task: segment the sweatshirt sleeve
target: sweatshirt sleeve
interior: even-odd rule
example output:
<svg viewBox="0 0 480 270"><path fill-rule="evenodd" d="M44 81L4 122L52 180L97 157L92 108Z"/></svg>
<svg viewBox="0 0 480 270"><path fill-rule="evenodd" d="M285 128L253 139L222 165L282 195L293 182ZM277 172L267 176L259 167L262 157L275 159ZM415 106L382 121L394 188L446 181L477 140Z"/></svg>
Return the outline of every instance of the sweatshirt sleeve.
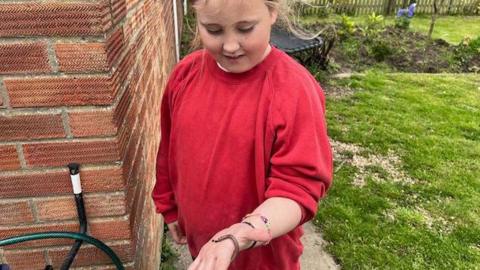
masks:
<svg viewBox="0 0 480 270"><path fill-rule="evenodd" d="M324 98L323 92L317 82L305 81L281 88L289 90L275 94L271 110L271 127L275 135L270 162L270 169L267 180L266 198L277 197L289 198L297 202L302 207L302 217L300 225L313 218L316 213L319 199L324 196L332 181L332 155L326 128Z"/></svg>
<svg viewBox="0 0 480 270"><path fill-rule="evenodd" d="M163 94L161 106L161 140L159 149L157 153L156 164L156 182L152 192L152 196L156 209L157 213L161 213L164 217L166 224L171 223L177 220L178 213L175 198L169 179L168 159L171 123L170 112L170 94L171 82L174 80L170 80Z"/></svg>

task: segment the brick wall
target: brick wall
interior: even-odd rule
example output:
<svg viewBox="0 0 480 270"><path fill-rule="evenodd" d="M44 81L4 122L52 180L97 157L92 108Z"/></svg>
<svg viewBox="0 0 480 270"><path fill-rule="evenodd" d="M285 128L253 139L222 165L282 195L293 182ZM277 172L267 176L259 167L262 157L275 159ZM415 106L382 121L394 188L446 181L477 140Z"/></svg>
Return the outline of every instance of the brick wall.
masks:
<svg viewBox="0 0 480 270"><path fill-rule="evenodd" d="M159 106L163 87L167 76L175 61L172 2L156 0L81 0L71 1L49 0L11 0L0 2L0 239L20 234L44 231L77 231L76 209L71 192L70 178L66 166L69 162L81 163L81 176L89 222L89 233L112 247L129 269L158 269L160 256L161 224L160 215L155 215L150 195L154 179L154 161L159 141ZM43 269L48 262L58 269L73 240L43 240L8 246L0 250L0 262L8 263L15 269ZM101 251L86 245L80 251L72 269L113 269L108 258Z"/></svg>

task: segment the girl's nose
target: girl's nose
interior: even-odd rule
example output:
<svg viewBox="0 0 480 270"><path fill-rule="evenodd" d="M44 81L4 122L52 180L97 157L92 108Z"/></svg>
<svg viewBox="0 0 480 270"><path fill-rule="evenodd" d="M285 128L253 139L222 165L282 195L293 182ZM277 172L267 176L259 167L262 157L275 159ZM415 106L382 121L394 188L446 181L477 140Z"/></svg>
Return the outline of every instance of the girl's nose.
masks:
<svg viewBox="0 0 480 270"><path fill-rule="evenodd" d="M227 39L223 44L223 51L230 54L233 53L234 53L239 50L240 46L239 42L236 39L232 38L231 39Z"/></svg>

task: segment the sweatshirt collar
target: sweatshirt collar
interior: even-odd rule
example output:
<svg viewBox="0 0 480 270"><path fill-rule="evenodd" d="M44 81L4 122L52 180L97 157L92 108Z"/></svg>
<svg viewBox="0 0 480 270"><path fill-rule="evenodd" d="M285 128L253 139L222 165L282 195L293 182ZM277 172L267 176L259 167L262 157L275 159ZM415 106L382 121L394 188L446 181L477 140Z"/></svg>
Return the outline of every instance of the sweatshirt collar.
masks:
<svg viewBox="0 0 480 270"><path fill-rule="evenodd" d="M263 73L269 69L276 61L278 55L280 51L272 45L272 48L270 52L265 58L264 60L249 70L241 73L234 73L225 71L221 69L216 61L212 55L205 50L203 53L205 54L208 70L212 74L217 78L223 81L237 84L248 79L259 75Z"/></svg>

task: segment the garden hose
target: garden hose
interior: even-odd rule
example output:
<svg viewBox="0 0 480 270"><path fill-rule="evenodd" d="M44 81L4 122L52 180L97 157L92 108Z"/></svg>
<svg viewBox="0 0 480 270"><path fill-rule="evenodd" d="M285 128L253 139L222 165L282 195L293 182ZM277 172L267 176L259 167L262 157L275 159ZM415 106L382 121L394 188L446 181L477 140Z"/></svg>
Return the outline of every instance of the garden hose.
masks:
<svg viewBox="0 0 480 270"><path fill-rule="evenodd" d="M15 244L28 241L53 238L66 238L75 239L75 242L61 266L60 270L68 270L73 262L83 242L84 241L91 244L105 252L110 257L117 268L117 270L123 270L124 268L120 260L113 250L102 242L86 234L87 232L87 222L81 185L79 171L79 164L75 163L70 163L68 166L71 178L73 190L75 197L76 207L80 225L80 229L79 233L71 232L53 232L55 231L29 234L11 237L6 239L0 240L0 247L3 246ZM0 264L0 269L9 269L8 265ZM45 270L53 270L52 265L47 265Z"/></svg>
<svg viewBox="0 0 480 270"><path fill-rule="evenodd" d="M87 231L87 221L86 217L84 204L83 197L80 180L79 169L79 164L75 163L70 163L68 166L71 178L73 190L75 197L77 212L80 224L80 233L85 234ZM82 240L76 240L60 268L62 270L68 270L73 262L76 255L82 244Z"/></svg>
<svg viewBox="0 0 480 270"><path fill-rule="evenodd" d="M108 255L111 259L117 268L117 270L124 270L123 264L113 250L102 242L92 237L85 234L72 232L55 232L54 231L50 232L38 233L22 235L0 240L0 247L19 243L23 242L43 239L58 238L66 238L84 241L91 244L100 249Z"/></svg>

